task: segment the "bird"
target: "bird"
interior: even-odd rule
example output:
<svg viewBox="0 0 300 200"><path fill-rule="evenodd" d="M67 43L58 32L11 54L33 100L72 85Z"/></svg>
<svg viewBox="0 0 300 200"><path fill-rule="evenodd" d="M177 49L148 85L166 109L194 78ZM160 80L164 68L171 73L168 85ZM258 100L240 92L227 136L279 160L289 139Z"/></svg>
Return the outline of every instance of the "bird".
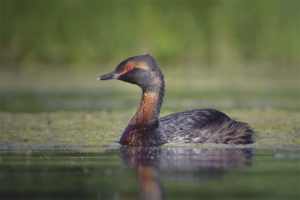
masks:
<svg viewBox="0 0 300 200"><path fill-rule="evenodd" d="M172 114L159 118L159 115L163 100L165 88L164 76L155 60L150 54L130 57L118 64L114 71L100 76L97 80L108 80L115 79L138 85L142 90L142 97L137 111L125 129L120 139L119 144L126 146L139 146L143 147L160 146L167 143L206 143L229 144L249 144L254 143L256 132L250 127L248 123L240 122L232 119L222 112L215 109L198 109L185 111Z"/></svg>

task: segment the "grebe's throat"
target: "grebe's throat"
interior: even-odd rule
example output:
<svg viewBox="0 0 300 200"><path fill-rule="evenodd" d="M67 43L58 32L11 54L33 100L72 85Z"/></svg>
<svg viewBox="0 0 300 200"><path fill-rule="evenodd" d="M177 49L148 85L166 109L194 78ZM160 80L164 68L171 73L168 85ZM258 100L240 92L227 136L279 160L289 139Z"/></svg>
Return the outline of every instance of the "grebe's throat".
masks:
<svg viewBox="0 0 300 200"><path fill-rule="evenodd" d="M152 85L148 88L142 88L143 90L142 98L138 110L135 115L132 119L130 123L130 125L136 125L140 127L140 128L151 127L156 127L158 124L158 119L163 99L164 93L164 83L163 76L162 74L158 77L157 77L153 85Z"/></svg>

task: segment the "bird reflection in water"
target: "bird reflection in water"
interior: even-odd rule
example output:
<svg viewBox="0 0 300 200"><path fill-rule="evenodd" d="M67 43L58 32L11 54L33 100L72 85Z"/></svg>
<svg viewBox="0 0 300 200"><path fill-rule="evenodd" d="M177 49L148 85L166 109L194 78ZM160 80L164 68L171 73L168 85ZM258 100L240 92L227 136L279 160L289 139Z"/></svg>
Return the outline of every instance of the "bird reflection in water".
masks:
<svg viewBox="0 0 300 200"><path fill-rule="evenodd" d="M211 178L215 176L219 177L219 174L224 172L225 169L246 167L251 165L252 149L242 148L211 148L171 147L131 147L122 147L121 152L124 162L129 166L134 168L136 172L137 178L141 188L140 197L141 199L152 200L164 199L164 195L163 188L160 182L160 170L166 170L169 172L176 172L180 171L180 173L172 173L171 178L175 181L189 181L189 179L197 178L197 181L201 181L205 180L205 177Z"/></svg>

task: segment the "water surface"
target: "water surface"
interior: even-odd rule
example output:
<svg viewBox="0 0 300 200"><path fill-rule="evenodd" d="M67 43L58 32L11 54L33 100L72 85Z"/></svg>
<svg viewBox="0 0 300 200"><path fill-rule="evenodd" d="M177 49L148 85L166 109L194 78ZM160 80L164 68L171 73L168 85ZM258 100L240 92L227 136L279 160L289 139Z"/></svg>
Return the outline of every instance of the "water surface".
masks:
<svg viewBox="0 0 300 200"><path fill-rule="evenodd" d="M177 71L172 67L168 71L162 66L166 80L166 96L161 112L161 116L184 110L203 108L217 108L233 118L248 123L257 133L256 142L251 146L195 145L170 145L157 148L121 148L111 141L119 140L121 134L136 110L140 99L141 91L136 86L119 82L99 82L95 80L101 72L98 70L82 73L72 71L49 70L32 73L2 71L0 91L0 199L153 199L300 199L300 122L300 105L299 70L271 71L260 66L246 68L242 66L230 71L219 69L203 69L198 66L189 70L180 66Z"/></svg>
<svg viewBox="0 0 300 200"><path fill-rule="evenodd" d="M289 148L267 147L220 146L202 147L188 146L175 146L144 148L133 147L129 148L114 146L109 147L55 148L44 149L39 147L4 149L0 150L0 167L1 199L64 199L68 198L79 199L300 199L299 185L300 181L300 149L297 145Z"/></svg>

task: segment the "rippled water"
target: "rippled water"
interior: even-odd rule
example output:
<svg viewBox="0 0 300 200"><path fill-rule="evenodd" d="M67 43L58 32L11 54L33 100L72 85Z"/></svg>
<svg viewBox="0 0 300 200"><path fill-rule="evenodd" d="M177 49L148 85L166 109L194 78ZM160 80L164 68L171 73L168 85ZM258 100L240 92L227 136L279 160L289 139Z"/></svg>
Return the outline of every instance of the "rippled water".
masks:
<svg viewBox="0 0 300 200"><path fill-rule="evenodd" d="M86 147L69 149L64 147L49 149L43 149L39 147L4 149L0 150L0 165L1 199L130 199L300 199L300 147L279 148L275 147L269 148L260 147L252 148L213 146L215 147L193 147L187 146L175 147L129 148L114 146L110 147Z"/></svg>

